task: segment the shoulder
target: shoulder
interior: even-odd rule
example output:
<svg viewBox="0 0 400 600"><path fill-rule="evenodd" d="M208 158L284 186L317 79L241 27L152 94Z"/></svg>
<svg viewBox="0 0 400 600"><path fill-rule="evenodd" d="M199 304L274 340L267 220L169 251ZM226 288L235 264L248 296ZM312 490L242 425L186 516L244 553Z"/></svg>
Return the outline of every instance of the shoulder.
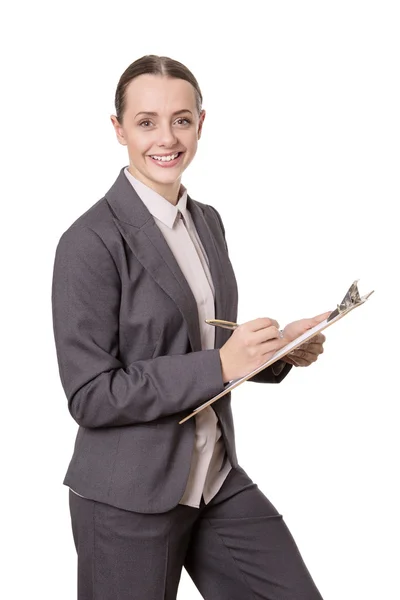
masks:
<svg viewBox="0 0 400 600"><path fill-rule="evenodd" d="M77 272L81 269L85 269L85 272L92 271L107 273L110 280L119 272L118 264L120 260L121 235L115 223L114 217L104 196L94 204L67 227L60 235L55 250L55 268L61 273L66 270Z"/></svg>
<svg viewBox="0 0 400 600"><path fill-rule="evenodd" d="M103 197L95 203L75 220L70 225L66 231L76 228L88 228L99 233L110 228L115 230L114 216L105 197Z"/></svg>
<svg viewBox="0 0 400 600"><path fill-rule="evenodd" d="M87 244L89 240L93 240L93 243L99 244L99 240L107 247L111 244L114 239L120 237L119 231L115 223L114 216L105 197L103 197L91 206L65 229L62 233L59 239L59 243L63 240L69 240L79 244L79 240Z"/></svg>

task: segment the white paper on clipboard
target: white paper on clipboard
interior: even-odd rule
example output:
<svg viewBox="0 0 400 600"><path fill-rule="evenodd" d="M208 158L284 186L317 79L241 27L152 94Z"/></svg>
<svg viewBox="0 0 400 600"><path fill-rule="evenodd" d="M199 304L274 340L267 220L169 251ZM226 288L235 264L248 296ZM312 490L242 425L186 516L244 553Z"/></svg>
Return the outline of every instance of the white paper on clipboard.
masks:
<svg viewBox="0 0 400 600"><path fill-rule="evenodd" d="M202 410L216 401L264 369L270 366L290 352L315 335L338 321L350 312L355 308L363 304L373 292L360 297L357 286L356 280L349 289L342 301L332 313L329 317L294 340L279 350L266 362L246 375L242 377L227 383L222 391L209 400L199 406L190 414L179 422L180 425L197 414Z"/></svg>

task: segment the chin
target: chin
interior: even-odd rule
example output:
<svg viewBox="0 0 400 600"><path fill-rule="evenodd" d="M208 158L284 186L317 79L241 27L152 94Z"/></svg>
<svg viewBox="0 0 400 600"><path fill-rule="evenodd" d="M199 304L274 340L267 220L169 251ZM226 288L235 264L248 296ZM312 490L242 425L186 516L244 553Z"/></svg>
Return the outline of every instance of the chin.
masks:
<svg viewBox="0 0 400 600"><path fill-rule="evenodd" d="M149 173L150 178L154 181L161 184L166 184L173 183L182 176L183 170L179 169L171 170L164 173Z"/></svg>

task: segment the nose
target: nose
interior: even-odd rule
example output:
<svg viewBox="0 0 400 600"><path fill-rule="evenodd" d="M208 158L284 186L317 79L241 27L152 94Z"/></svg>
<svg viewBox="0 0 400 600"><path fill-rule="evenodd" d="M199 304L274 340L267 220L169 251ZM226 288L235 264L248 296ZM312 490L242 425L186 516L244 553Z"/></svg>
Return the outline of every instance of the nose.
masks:
<svg viewBox="0 0 400 600"><path fill-rule="evenodd" d="M170 124L165 124L160 126L159 131L158 141L158 145L161 146L171 147L175 145L177 139L175 134Z"/></svg>

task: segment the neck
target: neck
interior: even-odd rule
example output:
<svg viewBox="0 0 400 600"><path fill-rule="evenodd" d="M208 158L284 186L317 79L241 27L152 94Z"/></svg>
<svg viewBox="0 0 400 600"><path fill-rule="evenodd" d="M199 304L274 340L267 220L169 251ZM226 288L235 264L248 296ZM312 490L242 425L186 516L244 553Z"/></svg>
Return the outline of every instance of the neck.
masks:
<svg viewBox="0 0 400 600"><path fill-rule="evenodd" d="M181 185L180 178L176 181L170 184L164 184L158 183L146 178L140 172L139 173L131 163L128 170L131 174L134 177L155 191L163 197L168 201L175 206L177 204L179 197L179 193Z"/></svg>

